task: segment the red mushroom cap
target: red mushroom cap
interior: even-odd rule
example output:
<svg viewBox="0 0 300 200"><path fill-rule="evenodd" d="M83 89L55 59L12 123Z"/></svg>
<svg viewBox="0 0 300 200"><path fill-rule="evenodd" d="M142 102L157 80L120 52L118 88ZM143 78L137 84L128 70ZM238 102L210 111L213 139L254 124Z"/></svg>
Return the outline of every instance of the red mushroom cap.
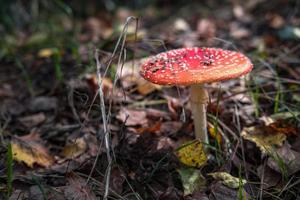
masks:
<svg viewBox="0 0 300 200"><path fill-rule="evenodd" d="M140 72L141 76L147 80L154 83L164 85L187 85L205 83L220 81L235 78L246 74L252 70L253 66L250 60L246 56L241 53L217 48L201 48L196 47L192 48L182 48L164 52L152 57L142 65Z"/></svg>

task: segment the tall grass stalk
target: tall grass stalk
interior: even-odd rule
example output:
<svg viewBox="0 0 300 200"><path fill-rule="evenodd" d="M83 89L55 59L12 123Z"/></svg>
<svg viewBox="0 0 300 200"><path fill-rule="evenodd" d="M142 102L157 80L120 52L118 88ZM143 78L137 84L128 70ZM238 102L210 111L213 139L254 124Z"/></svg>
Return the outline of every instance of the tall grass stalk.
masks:
<svg viewBox="0 0 300 200"><path fill-rule="evenodd" d="M7 194L6 198L9 199L9 198L12 193L12 189L13 175L13 156L11 143L9 142L7 146L7 154L6 158L7 156L6 164L7 174L6 172L7 176Z"/></svg>

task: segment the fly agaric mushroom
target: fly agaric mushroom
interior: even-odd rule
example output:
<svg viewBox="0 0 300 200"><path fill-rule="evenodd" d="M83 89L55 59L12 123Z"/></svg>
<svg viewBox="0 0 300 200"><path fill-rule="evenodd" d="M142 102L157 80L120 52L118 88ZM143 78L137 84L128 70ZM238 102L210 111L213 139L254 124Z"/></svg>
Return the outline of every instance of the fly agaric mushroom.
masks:
<svg viewBox="0 0 300 200"><path fill-rule="evenodd" d="M165 85L191 85L191 92L190 103L194 120L195 134L196 138L205 143L208 144L206 113L206 107L208 100L208 94L203 84L236 78L246 74L252 70L253 66L250 60L244 55L238 52L216 48L202 48L194 47L192 48L182 48L164 52L152 57L141 66L140 75L147 80L156 84Z"/></svg>

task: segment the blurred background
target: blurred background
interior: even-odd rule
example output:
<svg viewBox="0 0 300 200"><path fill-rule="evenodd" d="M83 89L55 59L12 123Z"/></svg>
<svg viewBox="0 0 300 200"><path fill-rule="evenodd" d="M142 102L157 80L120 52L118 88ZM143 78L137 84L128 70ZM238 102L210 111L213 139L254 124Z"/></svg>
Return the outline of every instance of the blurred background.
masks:
<svg viewBox="0 0 300 200"><path fill-rule="evenodd" d="M127 59L132 59L134 46L135 50L135 56L142 57L169 49L188 46L213 46L238 50L246 51L255 57L267 58L271 55L278 56L293 48L295 41L299 41L299 0L278 0L274 1L258 0L241 1L237 0L227 1L181 1L159 0L144 1L140 0L124 1L111 0L87 1L34 0L30 1L2 0L0 7L0 59L2 63L1 76L5 75L8 69L4 67L9 61L18 67L17 74L30 77L29 75L35 76L35 72L41 70L34 66L39 64L38 59L46 59L48 64L55 64L57 68L49 67L46 73L55 74L61 78L63 71L66 77L71 73L80 73L94 70L93 49L97 48L108 52L112 52L129 16L135 16L138 20L138 28L136 22L133 18L126 24L127 37L126 41ZM63 62L73 63L67 67Z"/></svg>

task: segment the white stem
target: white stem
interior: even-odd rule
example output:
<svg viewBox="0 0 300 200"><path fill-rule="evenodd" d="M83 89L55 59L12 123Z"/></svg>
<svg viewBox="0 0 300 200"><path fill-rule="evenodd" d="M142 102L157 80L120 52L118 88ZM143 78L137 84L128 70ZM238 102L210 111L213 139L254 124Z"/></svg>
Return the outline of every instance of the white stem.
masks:
<svg viewBox="0 0 300 200"><path fill-rule="evenodd" d="M190 101L192 112L192 113L194 120L195 133L196 139L197 139L206 144L208 144L207 127L206 113L206 109L208 101L208 94L203 84L198 84L196 85L192 85L191 88L191 96Z"/></svg>

